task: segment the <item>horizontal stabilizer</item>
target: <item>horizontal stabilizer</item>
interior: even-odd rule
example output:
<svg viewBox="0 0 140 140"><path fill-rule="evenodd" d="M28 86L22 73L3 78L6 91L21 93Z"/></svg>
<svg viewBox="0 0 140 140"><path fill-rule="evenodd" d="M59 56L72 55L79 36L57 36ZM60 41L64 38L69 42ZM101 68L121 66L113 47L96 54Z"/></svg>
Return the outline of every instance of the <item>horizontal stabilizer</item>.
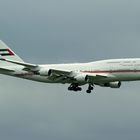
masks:
<svg viewBox="0 0 140 140"><path fill-rule="evenodd" d="M0 68L0 72L13 72L15 71L10 69L4 68Z"/></svg>
<svg viewBox="0 0 140 140"><path fill-rule="evenodd" d="M25 66L25 68L30 69L34 69L38 67L38 65L27 63L16 61L10 60L8 59L0 58L1 61L5 61L11 63L23 66Z"/></svg>

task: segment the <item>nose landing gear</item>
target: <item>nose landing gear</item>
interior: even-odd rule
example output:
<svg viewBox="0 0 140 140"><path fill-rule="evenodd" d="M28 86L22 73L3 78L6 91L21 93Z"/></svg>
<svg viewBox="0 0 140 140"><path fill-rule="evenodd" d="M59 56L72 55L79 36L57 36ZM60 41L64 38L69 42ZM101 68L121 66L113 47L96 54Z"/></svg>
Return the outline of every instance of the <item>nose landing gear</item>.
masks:
<svg viewBox="0 0 140 140"><path fill-rule="evenodd" d="M89 84L89 86L86 92L88 93L92 93L91 92L94 88L94 86L95 85Z"/></svg>

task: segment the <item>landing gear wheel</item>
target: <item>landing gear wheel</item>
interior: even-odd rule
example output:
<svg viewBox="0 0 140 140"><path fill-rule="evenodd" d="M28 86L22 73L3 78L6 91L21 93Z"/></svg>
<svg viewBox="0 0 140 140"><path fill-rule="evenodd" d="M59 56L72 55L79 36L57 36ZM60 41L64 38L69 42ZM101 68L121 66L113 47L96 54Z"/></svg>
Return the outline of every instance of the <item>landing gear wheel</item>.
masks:
<svg viewBox="0 0 140 140"><path fill-rule="evenodd" d="M92 90L94 89L91 85L89 89Z"/></svg>
<svg viewBox="0 0 140 140"><path fill-rule="evenodd" d="M88 90L85 92L90 93L91 93L91 90Z"/></svg>
<svg viewBox="0 0 140 140"><path fill-rule="evenodd" d="M68 87L68 90L71 91L74 89L72 87Z"/></svg>
<svg viewBox="0 0 140 140"><path fill-rule="evenodd" d="M83 88L79 87L79 85L75 83L76 84L71 84L68 88L69 91L73 91L78 92L76 91L81 91L82 89Z"/></svg>
<svg viewBox="0 0 140 140"><path fill-rule="evenodd" d="M83 89L81 87L77 87L77 90L80 91Z"/></svg>
<svg viewBox="0 0 140 140"><path fill-rule="evenodd" d="M77 92L79 90L76 88L74 88L73 91Z"/></svg>
<svg viewBox="0 0 140 140"><path fill-rule="evenodd" d="M94 85L93 84L89 84L88 88L86 92L88 93L92 93L90 92L94 89Z"/></svg>

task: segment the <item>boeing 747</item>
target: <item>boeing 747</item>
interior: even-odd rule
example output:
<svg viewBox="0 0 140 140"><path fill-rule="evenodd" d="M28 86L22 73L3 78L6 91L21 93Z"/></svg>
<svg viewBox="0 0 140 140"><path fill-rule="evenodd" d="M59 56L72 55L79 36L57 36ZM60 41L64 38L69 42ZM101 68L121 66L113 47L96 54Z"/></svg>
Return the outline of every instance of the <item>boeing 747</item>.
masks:
<svg viewBox="0 0 140 140"><path fill-rule="evenodd" d="M68 90L73 91L80 91L82 90L81 86L88 84L88 88L86 92L89 93L94 89L94 85L98 85L104 87L116 88L120 88L122 82L127 81L133 81L140 80L140 58L118 59L113 59L97 61L85 63L62 64L47 64L43 65L27 63L25 62L8 47L4 42L0 41L0 74L3 74L7 75L26 79L41 82L50 83L54 83L69 84Z"/></svg>

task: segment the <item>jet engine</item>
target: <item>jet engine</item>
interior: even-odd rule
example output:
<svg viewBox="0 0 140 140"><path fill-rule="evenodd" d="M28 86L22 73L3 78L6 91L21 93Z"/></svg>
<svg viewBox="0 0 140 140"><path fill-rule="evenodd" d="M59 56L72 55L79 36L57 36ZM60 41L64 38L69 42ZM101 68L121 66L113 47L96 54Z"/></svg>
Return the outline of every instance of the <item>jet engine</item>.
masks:
<svg viewBox="0 0 140 140"><path fill-rule="evenodd" d="M120 81L116 81L114 82L104 83L106 84L102 85L101 86L113 88L120 88L121 84L121 82Z"/></svg>
<svg viewBox="0 0 140 140"><path fill-rule="evenodd" d="M50 76L51 74L51 70L49 69L41 69L39 72L40 75L43 76Z"/></svg>
<svg viewBox="0 0 140 140"><path fill-rule="evenodd" d="M79 74L73 78L75 79L75 80L80 83L84 83L87 82L88 78L89 77L85 74Z"/></svg>

